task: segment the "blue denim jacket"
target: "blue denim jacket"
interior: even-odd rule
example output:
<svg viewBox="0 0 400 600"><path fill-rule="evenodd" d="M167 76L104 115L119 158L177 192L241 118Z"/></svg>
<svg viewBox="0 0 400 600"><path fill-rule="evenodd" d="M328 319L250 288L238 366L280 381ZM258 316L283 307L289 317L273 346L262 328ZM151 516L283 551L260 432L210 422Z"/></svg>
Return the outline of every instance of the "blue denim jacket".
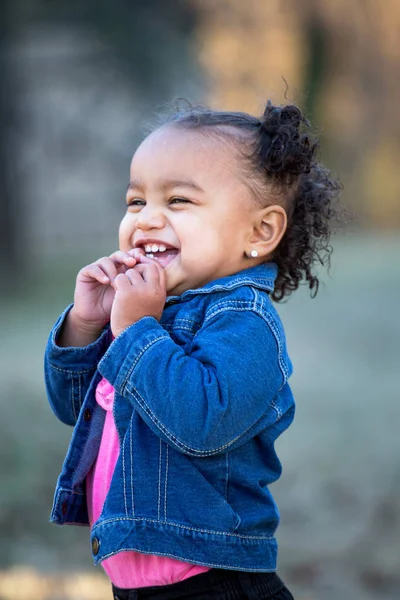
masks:
<svg viewBox="0 0 400 600"><path fill-rule="evenodd" d="M98 452L106 412L95 402L95 388L103 375L115 388L114 416L121 448L111 485L101 515L90 531L95 564L120 551L136 551L170 557L200 565L247 571L275 571L277 546L274 535L280 515L268 487L281 475L281 465L274 449L274 441L290 424L294 415L294 400L287 382L292 370L281 322L269 298L276 276L276 265L270 263L246 270L168 299L160 322L150 316L142 318L113 340L108 326L98 340L84 348L61 348L55 344L68 308L53 327L46 350L45 372L48 395L53 410L60 420L75 427L56 490L51 520L59 524L88 524L85 478Z"/></svg>

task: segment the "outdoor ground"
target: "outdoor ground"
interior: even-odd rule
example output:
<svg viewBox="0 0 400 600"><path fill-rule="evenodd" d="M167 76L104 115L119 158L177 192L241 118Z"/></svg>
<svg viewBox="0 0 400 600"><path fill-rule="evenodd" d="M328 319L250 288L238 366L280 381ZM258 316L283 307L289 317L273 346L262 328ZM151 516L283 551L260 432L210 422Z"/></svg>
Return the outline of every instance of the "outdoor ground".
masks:
<svg viewBox="0 0 400 600"><path fill-rule="evenodd" d="M400 239L396 236L349 235L337 241L331 276L325 278L318 298L311 301L304 289L279 309L285 324L290 352L295 368L292 385L297 401L296 421L279 441L277 447L284 469L282 479L272 488L283 517L278 536L280 546L280 572L298 600L394 600L400 598L400 395L398 390L400 326L398 312L400 289ZM47 523L56 479L62 463L71 430L57 421L47 405L43 382L42 354L50 327L66 303L71 300L75 273L79 263L66 265L56 263L30 275L31 281L13 296L1 302L2 358L0 362L1 398L3 408L0 426L0 600L102 600L110 597L108 585L99 568L92 567L87 528L59 528ZM22 590L15 591L15 581L21 582ZM58 593L56 581L61 581Z"/></svg>

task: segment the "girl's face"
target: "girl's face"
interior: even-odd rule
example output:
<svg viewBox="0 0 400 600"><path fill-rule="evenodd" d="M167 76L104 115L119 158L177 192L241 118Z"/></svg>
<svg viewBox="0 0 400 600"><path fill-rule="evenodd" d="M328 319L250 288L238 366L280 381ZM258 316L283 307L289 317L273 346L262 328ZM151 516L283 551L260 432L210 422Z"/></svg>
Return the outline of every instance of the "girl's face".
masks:
<svg viewBox="0 0 400 600"><path fill-rule="evenodd" d="M238 272L254 264L245 256L252 250L250 242L257 205L250 189L240 178L240 165L233 146L225 137L217 138L169 125L155 131L141 144L132 159L127 197L127 211L121 223L119 233L120 250L127 251L136 247L142 248L165 268L167 279L167 291L169 295L179 295L186 290L201 287L212 280Z"/></svg>

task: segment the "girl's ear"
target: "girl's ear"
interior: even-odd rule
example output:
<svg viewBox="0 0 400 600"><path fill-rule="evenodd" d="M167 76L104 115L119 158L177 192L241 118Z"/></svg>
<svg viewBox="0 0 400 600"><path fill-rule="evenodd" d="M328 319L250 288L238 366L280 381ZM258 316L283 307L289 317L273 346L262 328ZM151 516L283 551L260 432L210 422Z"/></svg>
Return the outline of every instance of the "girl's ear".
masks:
<svg viewBox="0 0 400 600"><path fill-rule="evenodd" d="M257 256L264 259L270 256L277 247L286 231L287 225L287 215L285 209L279 205L271 205L257 212L256 219L254 223L253 231L249 243L249 247L246 252L248 256L256 256L254 252L257 252Z"/></svg>

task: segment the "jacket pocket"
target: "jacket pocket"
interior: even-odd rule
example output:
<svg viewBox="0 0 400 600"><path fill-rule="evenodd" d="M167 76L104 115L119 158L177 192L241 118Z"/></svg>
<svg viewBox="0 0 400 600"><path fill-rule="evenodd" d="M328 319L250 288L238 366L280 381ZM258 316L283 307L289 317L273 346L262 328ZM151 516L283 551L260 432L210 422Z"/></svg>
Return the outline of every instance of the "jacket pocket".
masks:
<svg viewBox="0 0 400 600"><path fill-rule="evenodd" d="M166 501L165 512L167 520L179 523L193 528L218 531L227 533L235 531L240 524L240 517L232 508L227 499L228 471L227 455L219 455L206 458L193 458L175 451L169 447L169 462L165 484L166 494Z"/></svg>

